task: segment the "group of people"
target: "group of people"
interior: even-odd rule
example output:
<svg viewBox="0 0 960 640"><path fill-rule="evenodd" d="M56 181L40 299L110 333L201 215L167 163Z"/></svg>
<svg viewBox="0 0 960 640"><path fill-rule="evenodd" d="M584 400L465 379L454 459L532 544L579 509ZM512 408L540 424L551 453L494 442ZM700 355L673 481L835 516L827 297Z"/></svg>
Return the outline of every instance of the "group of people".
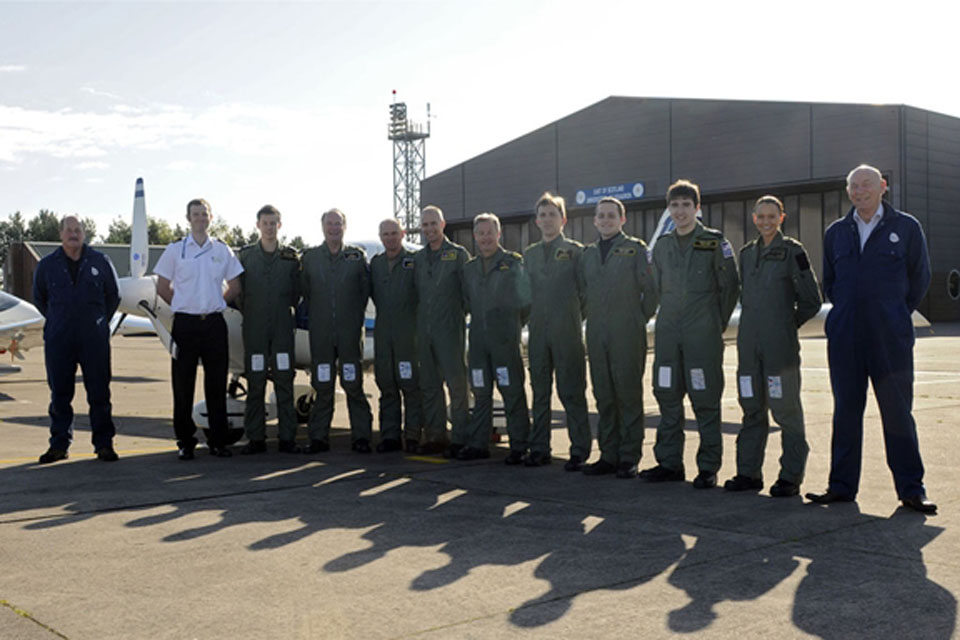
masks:
<svg viewBox="0 0 960 640"><path fill-rule="evenodd" d="M189 235L167 247L156 266L157 292L174 311L171 347L175 430L181 460L192 460L197 442L191 411L198 362L202 362L209 419L208 452L217 457L230 457L226 416L227 329L221 312L232 302L242 311L247 392L243 454L266 453L264 394L267 380L273 380L277 400L279 452L327 452L337 378L346 394L353 451L372 452L372 412L363 390L362 338L367 300L376 306L374 373L380 391L378 452L398 451L466 460L489 458L494 385L503 399L509 442L506 465L550 465L553 384L565 411L570 447L564 470L658 483L684 481L684 396L690 399L699 432L694 488L715 488L722 455L723 334L739 299L742 306L738 336L737 390L744 417L737 440L736 475L722 485L729 491L757 491L763 488L762 468L772 414L782 431L781 471L769 490L772 497L798 496L808 455L801 398L799 327L821 310L821 289L802 244L780 232L786 213L778 197L761 196L752 213L759 235L740 250L739 262L723 233L700 223L700 188L686 179L670 185L666 198L674 229L658 238L653 248L623 232L627 210L617 198L602 197L593 210L598 239L587 247L563 235L567 212L563 198L546 192L535 204L535 222L543 237L519 254L502 248L500 220L487 212L472 220L477 256L446 238L443 211L430 205L420 212L424 247L412 253L404 244L405 231L396 219L385 219L378 229L385 250L368 261L363 248L345 243L346 214L334 208L321 215L324 242L299 254L278 242L281 213L269 204L256 213L260 241L235 253L207 234L212 212L204 199L188 203ZM912 405L914 331L910 316L926 292L931 276L925 241L918 220L881 200L887 185L878 169L862 164L848 174L847 187L853 209L826 230L822 289L833 305L826 323L831 382L835 402L830 480L826 492L806 496L818 504L854 500L858 490L867 381L871 379L880 407L888 459L900 501L907 507L930 514L937 506L926 497ZM109 398L109 350L106 325L117 305L116 277L104 256L82 244L82 228L73 216L61 223L63 247L40 262L33 295L48 321L45 329L52 437L41 463L65 458L70 441L72 379L78 361L83 368L98 459L115 460ZM297 445L293 389L298 304L306 309L309 327L310 375L315 395L308 421L309 444ZM647 349L646 323L656 313L652 386L661 412L654 449L657 464L638 473L644 431L643 380ZM590 464L592 438L585 395L587 362L599 417L596 437L601 457ZM520 331L527 324L532 405L527 403ZM100 386L86 369L105 366L106 382ZM69 343L74 357L64 359L61 349ZM103 297L88 306L83 296ZM97 341L79 340L92 330Z"/></svg>

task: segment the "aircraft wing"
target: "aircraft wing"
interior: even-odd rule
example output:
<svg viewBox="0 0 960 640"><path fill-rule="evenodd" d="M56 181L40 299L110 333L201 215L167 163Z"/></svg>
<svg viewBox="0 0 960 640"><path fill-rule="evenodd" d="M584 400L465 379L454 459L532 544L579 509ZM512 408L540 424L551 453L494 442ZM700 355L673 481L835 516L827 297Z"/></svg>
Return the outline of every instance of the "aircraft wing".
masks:
<svg viewBox="0 0 960 640"><path fill-rule="evenodd" d="M21 299L6 293L0 292L0 354L8 352L19 359L23 359L22 351L41 345L43 340L43 334L44 318L34 306Z"/></svg>

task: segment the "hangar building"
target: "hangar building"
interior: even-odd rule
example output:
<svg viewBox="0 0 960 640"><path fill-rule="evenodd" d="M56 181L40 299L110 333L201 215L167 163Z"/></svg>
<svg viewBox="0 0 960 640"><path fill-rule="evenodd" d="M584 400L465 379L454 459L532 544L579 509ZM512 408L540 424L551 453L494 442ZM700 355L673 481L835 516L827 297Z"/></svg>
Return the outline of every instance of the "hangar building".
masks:
<svg viewBox="0 0 960 640"><path fill-rule="evenodd" d="M737 250L757 234L750 218L754 199L769 192L783 198L788 214L783 231L803 241L820 276L823 232L832 221L845 214L851 206L844 190L846 173L861 162L878 166L888 182L890 204L917 217L927 234L934 280L919 310L932 321L960 321L960 119L905 105L877 105L610 97L423 180L420 202L440 206L448 221L448 236L474 252L470 223L475 214L491 210L503 220L503 245L517 251L540 237L532 221L532 207L543 190L561 194L568 203L567 235L586 243L596 240L591 218L594 202L605 193L620 196L629 210L625 232L649 240L665 207L665 189L678 178L688 178L701 185L705 225L721 229Z"/></svg>

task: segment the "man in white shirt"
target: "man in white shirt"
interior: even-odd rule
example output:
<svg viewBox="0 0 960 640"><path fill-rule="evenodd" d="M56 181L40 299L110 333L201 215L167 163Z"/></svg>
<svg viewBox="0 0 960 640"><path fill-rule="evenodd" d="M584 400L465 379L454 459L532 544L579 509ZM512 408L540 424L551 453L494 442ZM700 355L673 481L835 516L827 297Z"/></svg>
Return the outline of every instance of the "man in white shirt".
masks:
<svg viewBox="0 0 960 640"><path fill-rule="evenodd" d="M204 366L204 387L209 427L208 445L210 453L217 457L231 457L231 450L227 447L226 384L228 369L228 331L221 312L240 292L239 276L244 271L232 250L222 242L206 235L213 216L208 202L202 199L193 199L187 204L187 219L190 225L190 233L182 239L168 245L155 267L158 295L171 306L174 316L172 332L172 379L174 399L174 427L181 460L192 460L197 442L192 411L198 361ZM227 290L223 291L222 282L227 280Z"/></svg>

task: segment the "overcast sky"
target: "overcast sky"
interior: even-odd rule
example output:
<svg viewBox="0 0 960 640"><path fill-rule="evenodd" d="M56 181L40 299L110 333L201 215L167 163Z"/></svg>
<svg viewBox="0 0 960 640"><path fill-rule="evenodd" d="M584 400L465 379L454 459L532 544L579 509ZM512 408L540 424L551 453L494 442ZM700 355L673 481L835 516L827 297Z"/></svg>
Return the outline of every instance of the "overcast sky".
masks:
<svg viewBox="0 0 960 640"><path fill-rule="evenodd" d="M407 103L412 118L423 120L427 101L435 116L427 146L428 176L611 95L877 103L903 103L960 117L960 91L956 86L955 24L947 2L742 2L482 1L321 2L288 4L192 3L0 3L0 219L18 210L31 217L41 208L94 217L102 234L115 216L130 217L135 178L144 177L148 214L179 223L190 197L207 197L218 215L249 230L260 206L270 202L283 211L286 235L302 235L309 244L320 242L319 213L335 205L349 214L348 238L372 237L377 221L392 214L392 155L386 131L392 89Z"/></svg>

